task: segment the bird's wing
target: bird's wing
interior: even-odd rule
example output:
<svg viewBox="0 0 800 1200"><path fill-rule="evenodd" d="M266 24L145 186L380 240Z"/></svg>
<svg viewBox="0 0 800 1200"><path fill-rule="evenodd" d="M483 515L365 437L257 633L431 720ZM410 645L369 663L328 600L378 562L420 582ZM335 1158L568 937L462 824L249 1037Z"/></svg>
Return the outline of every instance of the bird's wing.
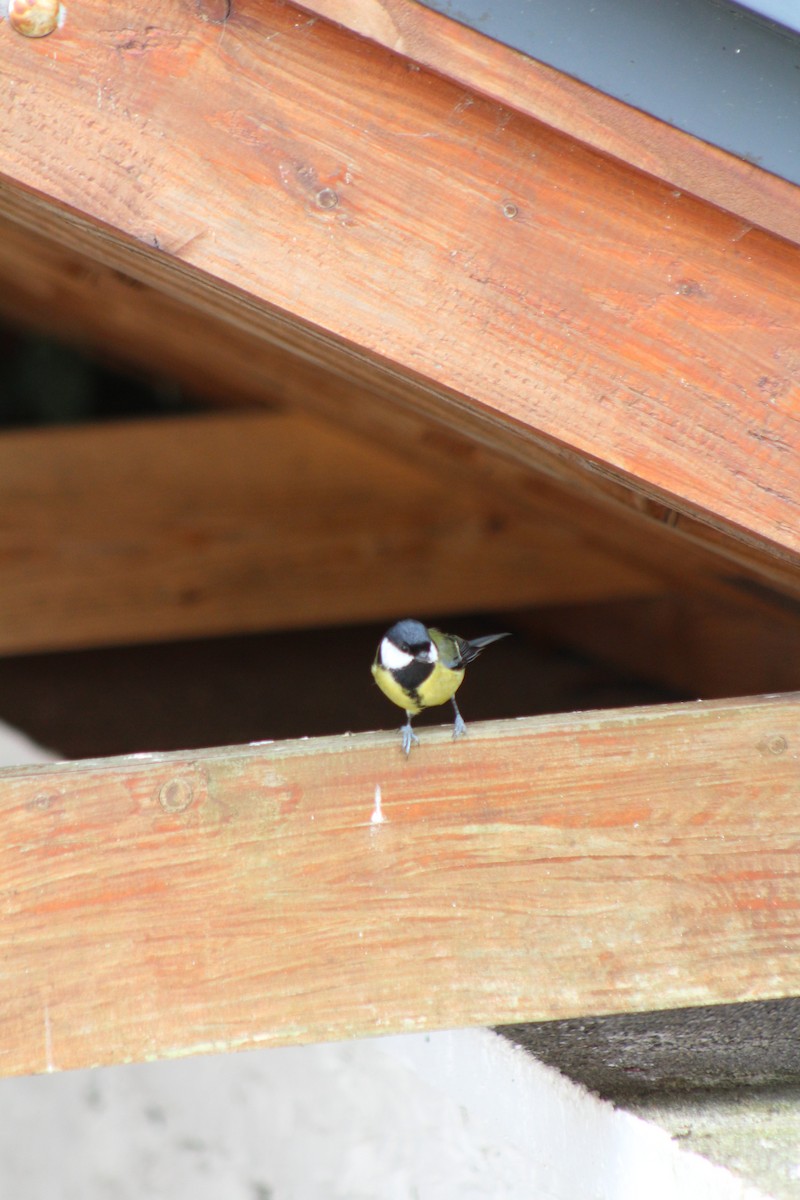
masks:
<svg viewBox="0 0 800 1200"><path fill-rule="evenodd" d="M477 658L484 648L494 642L511 634L505 633L489 635L470 640L466 640L455 636L452 640L455 644L456 652L456 661L450 664L459 668L463 667Z"/></svg>
<svg viewBox="0 0 800 1200"><path fill-rule="evenodd" d="M488 635L470 640L464 639L456 635L444 634L439 630L432 628L427 631L438 650L440 662L446 667L455 670L461 670L478 656L486 646L511 634L506 632L498 634Z"/></svg>

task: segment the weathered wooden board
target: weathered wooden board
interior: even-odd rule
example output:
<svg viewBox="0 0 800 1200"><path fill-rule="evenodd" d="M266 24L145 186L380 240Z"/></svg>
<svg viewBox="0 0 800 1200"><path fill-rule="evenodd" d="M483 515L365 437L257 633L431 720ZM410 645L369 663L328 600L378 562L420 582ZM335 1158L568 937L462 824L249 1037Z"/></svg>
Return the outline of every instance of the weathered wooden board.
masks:
<svg viewBox="0 0 800 1200"><path fill-rule="evenodd" d="M555 520L542 521L489 493L465 486L458 490L429 472L307 416L242 412L5 433L0 439L0 652L20 652L395 618L404 612L466 612L662 592L663 580L582 536L580 530Z"/></svg>
<svg viewBox="0 0 800 1200"><path fill-rule="evenodd" d="M784 237L800 243L800 205L796 186L624 103L411 0L302 0L302 8L334 21L448 77L663 180Z"/></svg>
<svg viewBox="0 0 800 1200"><path fill-rule="evenodd" d="M0 77L15 83L0 111L0 211L11 221L102 260L351 383L354 394L362 383L480 442L555 474L645 495L796 566L800 560L797 397L800 250L581 145L349 33L284 5L242 0L222 25L203 19L203 8L164 3L132 13L127 5L86 0L50 38L28 42L0 24ZM327 408L339 417L348 396Z"/></svg>
<svg viewBox="0 0 800 1200"><path fill-rule="evenodd" d="M446 729L426 730L407 761L396 734L373 734L0 771L0 1069L5 1075L235 1048L433 1028L664 1008L797 994L800 984L800 806L800 697L786 697L551 717L473 726L468 739L453 744Z"/></svg>

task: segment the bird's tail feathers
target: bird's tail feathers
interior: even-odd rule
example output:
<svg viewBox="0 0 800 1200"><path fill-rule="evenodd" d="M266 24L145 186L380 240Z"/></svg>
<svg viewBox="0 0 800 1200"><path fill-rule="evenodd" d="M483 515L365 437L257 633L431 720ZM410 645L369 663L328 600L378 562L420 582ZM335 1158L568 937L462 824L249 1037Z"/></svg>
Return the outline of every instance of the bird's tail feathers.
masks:
<svg viewBox="0 0 800 1200"><path fill-rule="evenodd" d="M494 642L511 635L508 631L503 633L488 635L469 640L459 639L459 666L466 665L475 659L482 651L485 647Z"/></svg>

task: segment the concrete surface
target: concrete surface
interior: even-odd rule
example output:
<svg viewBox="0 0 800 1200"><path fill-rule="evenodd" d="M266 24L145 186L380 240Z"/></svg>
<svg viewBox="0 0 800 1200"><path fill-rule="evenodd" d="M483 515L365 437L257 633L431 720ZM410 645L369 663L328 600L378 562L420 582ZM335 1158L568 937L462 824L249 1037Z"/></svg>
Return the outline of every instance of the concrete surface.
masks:
<svg viewBox="0 0 800 1200"><path fill-rule="evenodd" d="M637 1098L710 1089L787 1086L800 1083L800 998L589 1018L501 1027L501 1033L601 1096L621 1105Z"/></svg>
<svg viewBox="0 0 800 1200"><path fill-rule="evenodd" d="M738 1088L727 1091L677 1093L670 1096L653 1096L632 1102L627 1107L647 1120L656 1122L672 1135L678 1143L724 1165L744 1178L754 1180L776 1200L796 1200L800 1193L800 1086L780 1088Z"/></svg>
<svg viewBox="0 0 800 1200"><path fill-rule="evenodd" d="M546 1063L552 1064L599 1095L665 1129L679 1142L759 1185L778 1200L797 1200L800 1196L800 999L784 1000L504 1027L503 1034Z"/></svg>
<svg viewBox="0 0 800 1200"><path fill-rule="evenodd" d="M0 1195L35 1200L360 1200L643 1200L763 1200L764 1193L678 1145L661 1129L595 1098L485 1029L328 1045L285 1048L0 1081Z"/></svg>

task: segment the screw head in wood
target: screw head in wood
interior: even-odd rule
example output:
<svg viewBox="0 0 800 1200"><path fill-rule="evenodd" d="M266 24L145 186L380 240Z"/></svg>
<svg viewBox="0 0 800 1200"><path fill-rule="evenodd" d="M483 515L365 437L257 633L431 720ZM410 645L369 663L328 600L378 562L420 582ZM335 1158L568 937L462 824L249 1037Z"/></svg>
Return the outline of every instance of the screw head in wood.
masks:
<svg viewBox="0 0 800 1200"><path fill-rule="evenodd" d="M159 790L158 795L159 802L164 810L169 813L175 813L183 811L190 806L194 797L194 789L191 782L186 778L178 776L171 779L164 783Z"/></svg>
<svg viewBox="0 0 800 1200"><path fill-rule="evenodd" d="M776 756L782 755L788 748L788 742L785 736L776 733L765 736L757 745L757 749L764 754L768 754Z"/></svg>
<svg viewBox="0 0 800 1200"><path fill-rule="evenodd" d="M201 20L214 24L224 24L229 18L231 14L231 0L195 0L195 9Z"/></svg>
<svg viewBox="0 0 800 1200"><path fill-rule="evenodd" d="M15 31L24 36L32 38L43 37L53 32L58 27L61 7L60 0L10 0L8 11L9 23Z"/></svg>

